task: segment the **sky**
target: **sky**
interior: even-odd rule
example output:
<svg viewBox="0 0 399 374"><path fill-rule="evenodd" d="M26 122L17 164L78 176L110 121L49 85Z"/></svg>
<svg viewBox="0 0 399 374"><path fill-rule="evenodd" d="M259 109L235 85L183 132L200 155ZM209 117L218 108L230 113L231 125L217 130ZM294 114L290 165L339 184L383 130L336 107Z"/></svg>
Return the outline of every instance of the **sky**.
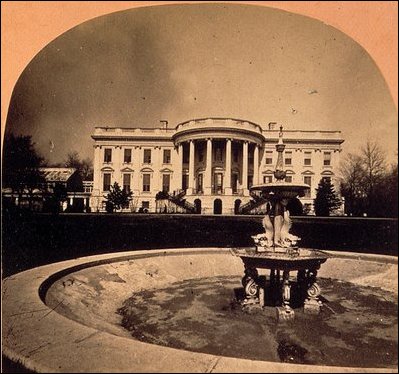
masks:
<svg viewBox="0 0 399 374"><path fill-rule="evenodd" d="M6 132L31 135L40 153L50 163L62 162L69 151L76 151L84 158L94 156L92 135L95 126L160 128L160 120L168 120L170 128L188 119L210 117L227 117L244 119L265 125L270 122L282 124L286 129L307 130L340 130L345 140L343 145L344 153L357 152L367 140L378 141L385 151L389 160L397 159L397 111L383 77L372 59L365 50L350 38L338 30L314 19L272 8L251 5L213 4L172 5L133 9L109 14L83 23L66 32L47 45L30 63L22 73L13 91L6 123Z"/></svg>

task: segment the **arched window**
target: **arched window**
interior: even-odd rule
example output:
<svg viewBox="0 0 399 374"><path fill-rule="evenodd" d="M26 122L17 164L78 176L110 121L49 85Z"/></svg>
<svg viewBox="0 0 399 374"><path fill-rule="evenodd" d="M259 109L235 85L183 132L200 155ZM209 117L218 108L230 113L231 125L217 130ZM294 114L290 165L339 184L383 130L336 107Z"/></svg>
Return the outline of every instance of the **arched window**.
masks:
<svg viewBox="0 0 399 374"><path fill-rule="evenodd" d="M234 214L238 214L239 213L239 209L241 204L241 200L240 199L236 199L238 200L235 200L234 205Z"/></svg>
<svg viewBox="0 0 399 374"><path fill-rule="evenodd" d="M200 199L195 199L194 202L195 207L196 211L194 211L198 214L201 214L201 206L202 204Z"/></svg>
<svg viewBox="0 0 399 374"><path fill-rule="evenodd" d="M222 200L220 199L215 199L214 202L214 214L221 214L222 212Z"/></svg>

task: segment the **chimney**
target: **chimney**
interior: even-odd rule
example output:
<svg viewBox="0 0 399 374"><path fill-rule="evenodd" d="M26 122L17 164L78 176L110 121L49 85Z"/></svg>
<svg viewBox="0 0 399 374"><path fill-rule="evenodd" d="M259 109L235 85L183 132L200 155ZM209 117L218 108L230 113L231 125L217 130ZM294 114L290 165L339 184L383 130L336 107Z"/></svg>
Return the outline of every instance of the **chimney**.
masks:
<svg viewBox="0 0 399 374"><path fill-rule="evenodd" d="M162 124L162 128L166 131L168 128L168 121L166 120L160 120L160 121Z"/></svg>
<svg viewBox="0 0 399 374"><path fill-rule="evenodd" d="M268 129L270 130L274 130L274 126L278 123L274 122L269 122L268 125Z"/></svg>

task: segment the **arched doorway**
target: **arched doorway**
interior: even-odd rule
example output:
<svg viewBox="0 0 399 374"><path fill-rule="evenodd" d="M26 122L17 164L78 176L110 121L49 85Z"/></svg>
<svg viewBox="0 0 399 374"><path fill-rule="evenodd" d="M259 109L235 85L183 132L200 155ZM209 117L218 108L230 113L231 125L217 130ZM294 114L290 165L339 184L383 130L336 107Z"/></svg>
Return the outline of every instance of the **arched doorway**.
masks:
<svg viewBox="0 0 399 374"><path fill-rule="evenodd" d="M238 200L235 200L234 205L234 214L239 214L239 208L241 204L241 200L240 199L236 199Z"/></svg>
<svg viewBox="0 0 399 374"><path fill-rule="evenodd" d="M201 214L201 201L200 199L196 199L194 200L195 210L196 208L195 213L197 214Z"/></svg>
<svg viewBox="0 0 399 374"><path fill-rule="evenodd" d="M222 212L222 200L220 199L215 199L214 202L214 214L221 214Z"/></svg>

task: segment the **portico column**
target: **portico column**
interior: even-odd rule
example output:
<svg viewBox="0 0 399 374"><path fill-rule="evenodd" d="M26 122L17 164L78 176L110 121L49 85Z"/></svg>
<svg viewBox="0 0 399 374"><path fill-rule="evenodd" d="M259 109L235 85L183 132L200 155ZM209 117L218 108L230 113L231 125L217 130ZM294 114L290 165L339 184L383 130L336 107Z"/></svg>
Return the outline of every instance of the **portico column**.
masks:
<svg viewBox="0 0 399 374"><path fill-rule="evenodd" d="M212 139L207 139L207 145L206 166L205 174L204 187L204 194L207 195L211 195L212 191Z"/></svg>
<svg viewBox="0 0 399 374"><path fill-rule="evenodd" d="M177 175L178 180L177 185L177 189L180 190L183 188L182 179L183 181L183 144L181 143L179 143L178 148L178 177Z"/></svg>
<svg viewBox="0 0 399 374"><path fill-rule="evenodd" d="M113 185L116 181L120 186L124 184L123 183L121 170L122 166L122 154L121 156L122 150L122 146L118 145L116 146L115 147L115 154L111 157L113 157L113 161L115 171L114 172L114 180L110 183Z"/></svg>
<svg viewBox="0 0 399 374"><path fill-rule="evenodd" d="M225 193L226 195L230 195L232 194L231 181L231 139L227 139L226 142L226 151L225 170Z"/></svg>
<svg viewBox="0 0 399 374"><path fill-rule="evenodd" d="M188 186L187 195L191 195L193 194L194 186L194 171L195 151L195 145L193 140L190 141L189 154L189 177Z"/></svg>
<svg viewBox="0 0 399 374"><path fill-rule="evenodd" d="M254 169L253 180L253 184L255 185L259 184L259 147L256 143L255 145L254 152Z"/></svg>
<svg viewBox="0 0 399 374"><path fill-rule="evenodd" d="M154 192L156 193L163 190L163 184L162 175L160 171L162 167L162 150L160 146L155 146L154 148L155 154L154 166L154 170L155 184L154 182L155 187L156 187ZM158 183L158 186L155 185Z"/></svg>
<svg viewBox="0 0 399 374"><path fill-rule="evenodd" d="M244 196L249 196L248 183L248 142L244 140L243 145L243 153L242 172L242 184L243 192Z"/></svg>

